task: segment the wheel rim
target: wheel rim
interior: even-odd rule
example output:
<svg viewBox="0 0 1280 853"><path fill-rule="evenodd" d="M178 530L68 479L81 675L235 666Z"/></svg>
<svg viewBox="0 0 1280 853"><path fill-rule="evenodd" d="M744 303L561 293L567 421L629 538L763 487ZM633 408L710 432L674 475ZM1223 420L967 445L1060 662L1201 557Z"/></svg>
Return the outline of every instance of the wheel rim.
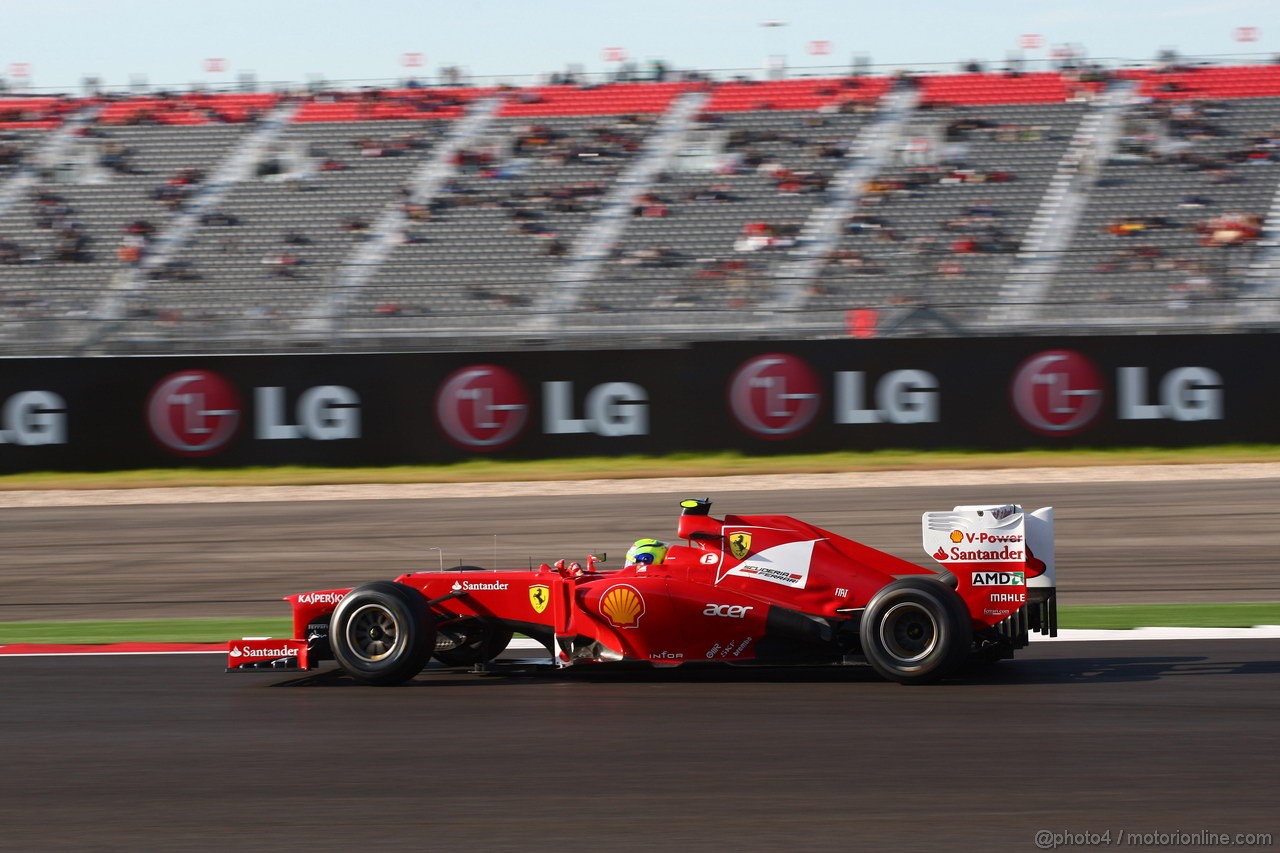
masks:
<svg viewBox="0 0 1280 853"><path fill-rule="evenodd" d="M370 603L360 607L353 613L348 621L345 634L348 646L356 657L364 662L373 663L385 660L395 652L403 639L399 621L394 613L383 605Z"/></svg>
<svg viewBox="0 0 1280 853"><path fill-rule="evenodd" d="M927 608L912 602L905 602L894 605L886 612L880 624L880 637L882 646L889 654L902 663L915 663L927 657L938 645L939 633L937 620Z"/></svg>

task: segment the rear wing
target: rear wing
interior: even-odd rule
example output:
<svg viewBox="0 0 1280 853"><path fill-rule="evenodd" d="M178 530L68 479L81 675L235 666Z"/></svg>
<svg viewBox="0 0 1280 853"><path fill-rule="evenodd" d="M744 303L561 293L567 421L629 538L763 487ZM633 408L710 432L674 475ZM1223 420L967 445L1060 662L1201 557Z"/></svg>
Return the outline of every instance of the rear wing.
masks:
<svg viewBox="0 0 1280 853"><path fill-rule="evenodd" d="M1017 504L959 506L948 512L927 512L922 515L922 544L932 559L957 578L959 592L969 602L976 617L991 624L998 620L1015 616L1023 605L1033 611L1033 627L1043 633L1056 636L1056 578L1053 507L1026 512Z"/></svg>

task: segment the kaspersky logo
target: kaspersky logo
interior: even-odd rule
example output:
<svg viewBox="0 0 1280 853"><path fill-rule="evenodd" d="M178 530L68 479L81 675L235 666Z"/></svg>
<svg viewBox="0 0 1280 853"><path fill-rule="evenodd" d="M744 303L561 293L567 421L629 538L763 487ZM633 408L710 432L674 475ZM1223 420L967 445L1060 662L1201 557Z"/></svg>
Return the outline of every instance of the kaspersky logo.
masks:
<svg viewBox="0 0 1280 853"><path fill-rule="evenodd" d="M211 371L189 370L169 375L160 381L150 394L146 404L146 417L152 436L162 445L171 451L184 456L205 456L216 452L234 438L241 422L242 403L236 389L223 377Z"/></svg>
<svg viewBox="0 0 1280 853"><path fill-rule="evenodd" d="M799 358L784 354L768 354L749 359L732 376L728 389L729 408L742 428L755 437L774 440L790 438L806 430L817 414L821 401L820 385L810 366Z"/></svg>
<svg viewBox="0 0 1280 853"><path fill-rule="evenodd" d="M504 368L492 365L475 365L460 369L446 378L437 394L435 402L436 416L441 427L450 440L466 449L485 451L499 450L512 444L522 433L528 420L529 398L524 386L516 375Z"/></svg>
<svg viewBox="0 0 1280 853"><path fill-rule="evenodd" d="M640 592L629 585L615 585L606 591L601 597L599 605L600 612L614 628L636 628L645 612L645 602Z"/></svg>
<svg viewBox="0 0 1280 853"><path fill-rule="evenodd" d="M1085 356L1071 350L1052 350L1035 354L1023 362L1015 372L1011 386L1011 402L1015 412L1027 427L1040 434L1050 436L1072 436L1088 428L1101 412L1105 395L1105 383L1096 366Z"/></svg>

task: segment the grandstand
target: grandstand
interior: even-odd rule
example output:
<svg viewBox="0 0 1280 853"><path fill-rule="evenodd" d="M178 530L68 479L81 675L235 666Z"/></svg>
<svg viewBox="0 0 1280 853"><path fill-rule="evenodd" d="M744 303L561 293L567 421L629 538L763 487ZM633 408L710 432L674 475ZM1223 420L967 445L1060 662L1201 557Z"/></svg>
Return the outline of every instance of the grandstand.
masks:
<svg viewBox="0 0 1280 853"><path fill-rule="evenodd" d="M1280 320L1280 64L1026 73L821 77L714 83L707 79L586 85L434 87L289 94L234 93L82 98L0 96L0 350L6 354L531 346L751 337L1015 333L1109 329L1236 331L1273 328Z"/></svg>

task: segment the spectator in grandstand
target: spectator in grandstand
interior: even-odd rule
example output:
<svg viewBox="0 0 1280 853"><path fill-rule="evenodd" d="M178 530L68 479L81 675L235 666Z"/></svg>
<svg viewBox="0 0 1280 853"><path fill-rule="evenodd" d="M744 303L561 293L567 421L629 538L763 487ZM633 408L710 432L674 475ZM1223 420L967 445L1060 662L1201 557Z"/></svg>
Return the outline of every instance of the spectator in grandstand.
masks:
<svg viewBox="0 0 1280 853"><path fill-rule="evenodd" d="M1110 235L1124 237L1139 234L1145 231L1170 229L1177 225L1165 217L1159 216L1129 216L1114 220L1105 227Z"/></svg>
<svg viewBox="0 0 1280 853"><path fill-rule="evenodd" d="M57 235L54 257L56 261L67 263L88 263L91 259L87 251L89 238L76 222L69 222L60 228Z"/></svg>
<svg viewBox="0 0 1280 853"><path fill-rule="evenodd" d="M200 215L200 221L202 225L211 226L236 226L240 224L239 218L233 214L216 209Z"/></svg>
<svg viewBox="0 0 1280 853"><path fill-rule="evenodd" d="M133 150L118 142L108 142L103 146L99 161L99 165L110 170L114 173L120 175L132 175L137 173L129 161Z"/></svg>
<svg viewBox="0 0 1280 853"><path fill-rule="evenodd" d="M846 224L845 231L849 234L869 234L891 226L887 218L866 213L855 213Z"/></svg>
<svg viewBox="0 0 1280 853"><path fill-rule="evenodd" d="M272 277L282 279L294 279L298 268L302 263L302 259L296 255L286 252L270 255L263 259L263 264L269 266Z"/></svg>
<svg viewBox="0 0 1280 853"><path fill-rule="evenodd" d="M883 267L868 259L861 253L848 250L834 250L828 258L828 265L838 271L839 275L869 276L880 275L885 272Z"/></svg>
<svg viewBox="0 0 1280 853"><path fill-rule="evenodd" d="M688 191L684 200L695 202L731 202L740 200L733 194L728 186L723 184L718 184L705 188Z"/></svg>
<svg viewBox="0 0 1280 853"><path fill-rule="evenodd" d="M949 280L955 280L965 278L966 270L964 263L957 259L948 259L940 262L937 269L938 274L943 278Z"/></svg>
<svg viewBox="0 0 1280 853"><path fill-rule="evenodd" d="M34 207L34 223L37 228L48 230L58 228L70 220L74 213L73 209L61 195L45 190L36 190L33 195Z"/></svg>
<svg viewBox="0 0 1280 853"><path fill-rule="evenodd" d="M15 242L0 237L0 265L16 265L21 264L24 260L24 253L20 245Z"/></svg>
<svg viewBox="0 0 1280 853"><path fill-rule="evenodd" d="M24 156L22 149L17 143L5 142L0 145L0 167L13 167L21 164Z"/></svg>
<svg viewBox="0 0 1280 853"><path fill-rule="evenodd" d="M1240 246L1257 241L1262 233L1263 219L1261 215L1250 213L1229 213L1192 225L1193 229L1201 238L1201 244L1207 247L1229 247Z"/></svg>

